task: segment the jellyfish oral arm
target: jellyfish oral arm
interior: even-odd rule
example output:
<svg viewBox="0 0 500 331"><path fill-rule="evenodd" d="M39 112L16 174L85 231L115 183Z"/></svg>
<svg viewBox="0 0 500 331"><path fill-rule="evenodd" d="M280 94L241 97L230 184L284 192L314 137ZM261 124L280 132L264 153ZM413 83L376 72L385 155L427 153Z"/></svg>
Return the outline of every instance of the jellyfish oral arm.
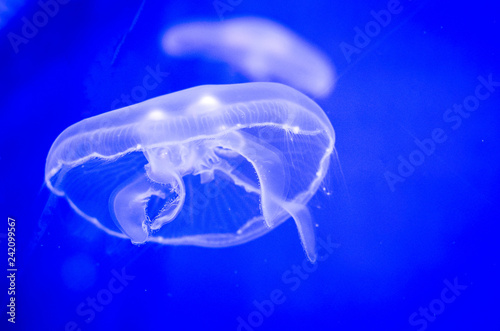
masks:
<svg viewBox="0 0 500 331"><path fill-rule="evenodd" d="M149 162L145 167L147 178L152 182L162 185L164 190L169 190L169 193L174 193L175 197L166 202L164 206L156 217L154 217L150 226L151 230L158 230L165 224L175 219L183 207L185 199L185 186L178 169L182 167L182 157L173 158L167 154L172 154L169 149L159 149L147 150L143 152Z"/></svg>
<svg viewBox="0 0 500 331"><path fill-rule="evenodd" d="M227 146L222 146L237 152L248 160L253 165L259 179L262 211L264 219L269 228L276 226L275 222L283 212L288 213L294 220L297 226L302 245L310 261L313 262L316 260L316 253L314 229L311 217L307 207L290 201L285 201L286 193L286 181L289 180L281 159L278 154L273 151L271 147L258 142L253 136L243 132L233 132L226 135L221 141L227 142Z"/></svg>
<svg viewBox="0 0 500 331"><path fill-rule="evenodd" d="M159 177L155 176L151 173L151 169L147 164L145 172L141 172L137 175L127 184L119 189L110 197L111 201L110 206L112 206L111 214L117 226L130 238L133 243L143 243L148 239L150 232L159 229L165 224L175 219L184 205L185 193L185 188L184 183L180 177L172 172L168 174L164 173ZM168 194L174 196L167 200L157 215L152 219L148 218L147 211L148 202L153 194L165 200ZM161 178L163 182L157 182Z"/></svg>
<svg viewBox="0 0 500 331"><path fill-rule="evenodd" d="M151 230L156 230L160 229L163 225L170 222L175 219L182 209L185 199L185 187L184 182L180 176L176 174L172 174L172 178L176 181L168 183L161 183L171 185L170 193L174 193L175 197L166 202L164 206L160 211L158 215L152 220L150 227Z"/></svg>
<svg viewBox="0 0 500 331"><path fill-rule="evenodd" d="M283 196L285 193L286 174L281 160L278 154L271 150L269 146L265 146L257 141L255 137L241 131L239 132L231 132L225 135L220 141L222 147L235 151L249 161L253 166L257 174L259 180L261 195L261 203L262 211L266 224L271 228L275 226L275 220L283 211L280 205L276 203L276 199L272 199L271 196Z"/></svg>
<svg viewBox="0 0 500 331"><path fill-rule="evenodd" d="M317 256L315 238L313 223L309 211L306 206L301 205L293 203L284 203L283 206L286 211L291 215L295 222L298 229L299 234L301 241L303 247L309 260L313 263L316 261Z"/></svg>
<svg viewBox="0 0 500 331"><path fill-rule="evenodd" d="M146 211L147 202L151 195L150 188L150 184L144 174L139 174L132 179L129 183L115 193L111 195L110 208L110 212L117 226L130 238L133 243L142 243L146 241L148 237L148 231L146 221L147 220Z"/></svg>

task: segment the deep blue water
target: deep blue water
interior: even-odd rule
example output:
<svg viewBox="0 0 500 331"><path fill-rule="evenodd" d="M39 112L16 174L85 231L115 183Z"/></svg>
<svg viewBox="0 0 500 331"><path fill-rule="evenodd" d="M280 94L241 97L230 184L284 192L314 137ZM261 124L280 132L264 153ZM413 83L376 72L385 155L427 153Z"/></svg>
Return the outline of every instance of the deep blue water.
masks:
<svg viewBox="0 0 500 331"><path fill-rule="evenodd" d="M374 25L374 13L398 5L391 1L314 1L285 3L278 1L221 1L231 8L220 17L212 1L89 1L60 1L57 12L21 42L13 42L12 33L22 37L24 25L44 9L33 0L18 8L0 30L1 217L0 238L2 274L7 275L7 218L15 219L16 257L15 324L7 322L6 308L11 296L3 297L2 330L437 330L499 330L499 203L500 83L498 6L493 1L458 3L401 0L396 14L362 43L356 32ZM248 244L220 249L149 244L140 246L107 235L77 215L63 199L53 196L43 184L45 160L53 140L68 126L90 116L112 110L119 100L141 84L150 67L167 73L145 99L199 85L236 83L248 81L222 63L168 57L161 48L161 37L170 26L195 19L217 20L254 15L277 21L320 48L335 65L339 77L331 97L316 100L330 118L337 136L338 163L327 181L331 195L319 193L309 204L323 245L318 246L323 260L309 266L292 220ZM356 52L346 56L342 46L357 44ZM4 275L0 291L6 295L9 285Z"/></svg>

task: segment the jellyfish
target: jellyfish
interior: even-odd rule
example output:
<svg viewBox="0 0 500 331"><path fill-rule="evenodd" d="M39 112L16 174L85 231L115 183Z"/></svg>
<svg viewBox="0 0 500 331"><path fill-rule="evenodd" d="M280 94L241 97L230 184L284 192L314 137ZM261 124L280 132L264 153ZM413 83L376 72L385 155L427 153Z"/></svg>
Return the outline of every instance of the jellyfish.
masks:
<svg viewBox="0 0 500 331"><path fill-rule="evenodd" d="M240 72L252 81L272 81L286 84L314 97L327 97L333 89L335 77L335 71L327 56L321 51L286 28L277 23L265 19L253 17L231 19L221 22L194 22L176 25L168 30L163 37L163 47L167 54L174 56L198 56L228 63L236 72Z"/></svg>
<svg viewBox="0 0 500 331"><path fill-rule="evenodd" d="M303 248L310 261L316 260L314 225L307 204L318 189L326 174L334 148L335 134L328 117L314 101L295 89L278 83L259 82L227 85L204 85L172 93L82 120L63 131L52 145L46 161L45 182L53 193L66 199L75 212L109 234L128 239L137 244L152 242L173 245L193 245L209 247L225 247L244 243L263 235L290 218L295 221Z"/></svg>

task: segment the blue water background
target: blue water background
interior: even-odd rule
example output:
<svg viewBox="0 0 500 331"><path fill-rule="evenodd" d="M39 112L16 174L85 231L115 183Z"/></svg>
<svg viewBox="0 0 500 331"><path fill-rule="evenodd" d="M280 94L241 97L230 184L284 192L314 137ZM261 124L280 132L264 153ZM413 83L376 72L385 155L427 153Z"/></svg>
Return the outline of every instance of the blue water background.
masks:
<svg viewBox="0 0 500 331"><path fill-rule="evenodd" d="M30 19L42 9L36 1L27 1L0 30L0 167L1 173L0 266L7 268L7 217L15 218L17 247L16 324L6 323L6 298L2 302L2 330L70 330L74 327L86 330L255 330L499 330L498 313L500 307L499 217L500 86L495 90L455 129L442 118L446 111L475 93L481 77L500 81L499 6L493 1L459 2L401 1L402 10L348 61L339 45L354 44L355 27L362 29L375 18L369 12L387 9L388 1L234 1L222 19L251 15L261 16L281 23L324 51L336 66L339 77L336 88L329 98L316 100L329 116L337 135L338 163L327 181L331 194L318 194L309 204L321 239L334 243L330 251L319 248L324 260L298 278L295 266L308 266L294 223L289 221L263 237L241 246L221 249L148 245L137 247L124 240L111 237L76 215L64 200L52 197L43 183L45 157L53 141L66 127L87 117L109 111L115 101L141 84L149 66L168 73L155 89L147 91L147 99L198 85L246 82L245 78L221 63L167 57L160 47L162 34L173 25L195 19L221 20L211 1L74 1L60 6L59 12L16 52L7 34L22 35L23 17ZM406 160L418 148L414 139L429 139L437 127L447 135L411 174L391 188L386 178L388 172L398 174L399 156ZM419 315L420 307L440 312L428 319ZM97 296L106 303L93 308L88 301ZM8 285L1 270L0 292L5 294ZM455 281L461 286L456 295L446 289ZM264 304L279 294L280 300L271 307ZM122 272L129 276L116 282ZM259 313L262 301L267 311ZM129 30L142 5L135 25Z"/></svg>

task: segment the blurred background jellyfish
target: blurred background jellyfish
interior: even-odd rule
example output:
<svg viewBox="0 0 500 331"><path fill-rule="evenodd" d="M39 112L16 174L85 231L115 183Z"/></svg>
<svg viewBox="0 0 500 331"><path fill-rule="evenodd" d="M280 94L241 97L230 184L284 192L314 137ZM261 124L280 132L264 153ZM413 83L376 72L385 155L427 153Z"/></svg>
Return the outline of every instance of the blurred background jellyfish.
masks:
<svg viewBox="0 0 500 331"><path fill-rule="evenodd" d="M280 24L265 19L253 17L247 17L218 22L194 22L176 25L166 32L163 39L163 46L166 53L172 56L198 56L228 63L234 70L241 73L253 81L273 81L283 83L291 86L314 97L327 97L331 92L335 83L335 69L326 55L314 46L304 40Z"/></svg>
<svg viewBox="0 0 500 331"><path fill-rule="evenodd" d="M110 234L129 239L134 243L153 241L165 244L220 247L240 244L261 236L291 217L296 223L301 241L309 260L316 261L314 225L306 204L316 192L327 172L334 147L335 134L329 119L317 104L300 92L283 84L261 82L244 84L199 86L159 97L131 106L86 119L66 129L54 142L47 157L45 179L47 185L53 193L65 197L76 212Z"/></svg>

